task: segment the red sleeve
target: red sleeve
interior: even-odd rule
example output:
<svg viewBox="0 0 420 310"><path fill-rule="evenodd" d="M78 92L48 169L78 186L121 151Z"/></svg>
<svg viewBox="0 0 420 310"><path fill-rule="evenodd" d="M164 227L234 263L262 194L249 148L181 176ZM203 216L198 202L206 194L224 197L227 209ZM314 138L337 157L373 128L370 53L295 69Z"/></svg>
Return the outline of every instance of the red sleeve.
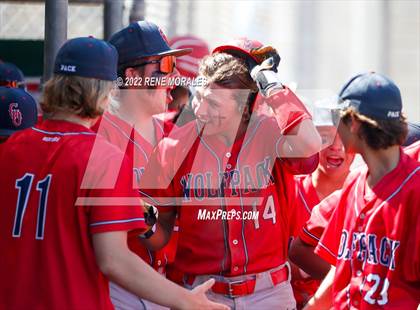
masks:
<svg viewBox="0 0 420 310"><path fill-rule="evenodd" d="M304 202L304 192L303 186L301 182L301 177L297 177L294 179L295 183L295 195L294 200L292 204L292 210L289 229L291 230L289 232L290 237L295 238L298 236L301 229L306 220L310 215L311 209L310 211L309 206L305 206L306 200Z"/></svg>
<svg viewBox="0 0 420 310"><path fill-rule="evenodd" d="M275 111L274 116L280 129L281 136L276 143L276 148L277 156L280 157L279 147L281 146L285 135L296 126L306 119L311 119L311 116L301 101L290 89L285 86L285 88L276 94L269 98L265 99L268 105ZM308 158L282 158L283 162L292 174L308 174L313 172L319 164L319 155L315 154Z"/></svg>
<svg viewBox="0 0 420 310"><path fill-rule="evenodd" d="M295 126L305 119L311 119L310 113L307 110L304 105L301 101L289 88L285 86L284 89L269 98L265 99L266 103L275 110L275 116L281 131L281 134L285 134Z"/></svg>
<svg viewBox="0 0 420 310"><path fill-rule="evenodd" d="M294 175L306 174L310 174L315 171L319 163L319 153L317 153L307 158L281 158L282 162L289 171L291 173ZM281 156L277 153L279 153L276 149L277 155L279 157Z"/></svg>
<svg viewBox="0 0 420 310"><path fill-rule="evenodd" d="M405 233L404 231L403 235L408 239L404 242L405 246L401 255L400 262L406 262L400 265L402 269L403 278L413 283L417 282L418 284L420 277L420 216L417 215L420 213L420 205L419 196L416 192L407 197L407 201L409 201L412 207L411 212L407 212L407 217L404 222ZM414 214L418 216L411 216Z"/></svg>
<svg viewBox="0 0 420 310"><path fill-rule="evenodd" d="M140 193L144 200L158 208L159 212L169 212L176 209L176 197L180 197L180 194L176 192L172 181L175 175L174 170L174 154L170 155L168 148L171 143L171 138L166 138L161 141L150 157L144 173L142 176L140 183Z"/></svg>
<svg viewBox="0 0 420 310"><path fill-rule="evenodd" d="M314 252L326 261L332 265L336 265L337 254L339 249L342 230L345 217L346 209L346 203L345 199L341 199L337 207L333 211L329 222L327 226L326 226Z"/></svg>
<svg viewBox="0 0 420 310"><path fill-rule="evenodd" d="M88 215L89 226L91 233L97 233L113 231L127 231L136 229L143 230L147 227L144 221L144 211L142 202L139 193L134 189L131 166L128 158L114 147L98 138L96 148L90 153L89 163L83 171L82 181L80 187L80 191L76 202L76 206L86 208Z"/></svg>
<svg viewBox="0 0 420 310"><path fill-rule="evenodd" d="M331 218L333 212L336 208L339 202L341 194L341 190L337 190L328 196L312 209L311 215L308 221L304 224L299 236L303 242L304 242L315 247L318 243L323 233Z"/></svg>

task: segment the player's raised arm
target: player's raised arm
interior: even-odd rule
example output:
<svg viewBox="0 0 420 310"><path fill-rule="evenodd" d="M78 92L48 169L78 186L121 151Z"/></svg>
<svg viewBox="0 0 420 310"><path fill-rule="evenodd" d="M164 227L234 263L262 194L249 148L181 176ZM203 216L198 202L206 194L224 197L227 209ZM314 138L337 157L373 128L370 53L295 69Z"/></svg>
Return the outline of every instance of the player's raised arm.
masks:
<svg viewBox="0 0 420 310"><path fill-rule="evenodd" d="M306 158L317 154L321 149L322 143L321 138L312 121L310 115L298 97L288 88L285 85L284 88L274 95L266 99L267 104L272 107L278 124L284 139L277 150L280 157L287 158Z"/></svg>
<svg viewBox="0 0 420 310"><path fill-rule="evenodd" d="M278 139L281 134L281 140L277 142L277 156L284 158L306 158L317 154L321 149L321 139L312 121L310 115L299 98L287 87L280 82L277 76L277 68L280 61L280 57L275 47L262 45L260 42L243 39L229 45L219 46L212 52L226 53L231 54L244 60L250 75L255 83L257 90L250 87L250 93L247 100L248 107L251 111L259 109L261 105L266 104L273 109L280 132L275 132L271 133Z"/></svg>
<svg viewBox="0 0 420 310"><path fill-rule="evenodd" d="M280 59L276 49L270 46L259 46L251 49L249 53L251 56L247 62L251 77L255 81L259 91L256 102L258 104L264 102L272 108L274 112L276 121L283 136L283 142L279 143L277 151L279 156L285 158L306 158L317 154L321 149L321 138L312 121L309 113L306 109L301 101L292 90L287 87L280 82L277 76L277 69Z"/></svg>

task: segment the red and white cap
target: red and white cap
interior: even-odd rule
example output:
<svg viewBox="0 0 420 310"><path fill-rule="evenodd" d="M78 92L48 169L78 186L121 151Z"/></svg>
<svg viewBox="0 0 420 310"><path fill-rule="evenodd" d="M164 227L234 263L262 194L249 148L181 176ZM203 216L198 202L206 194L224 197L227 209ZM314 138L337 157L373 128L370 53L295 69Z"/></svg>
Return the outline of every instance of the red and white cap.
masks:
<svg viewBox="0 0 420 310"><path fill-rule="evenodd" d="M251 52L256 49L263 47L262 43L256 40L251 40L245 37L241 37L234 40L225 45L217 46L212 52L212 54L219 52L228 53L242 58L245 57L249 57L258 64L258 63L262 62L254 56Z"/></svg>
<svg viewBox="0 0 420 310"><path fill-rule="evenodd" d="M169 42L170 47L173 49L179 49L192 48L192 52L186 56L177 57L176 63L176 67L180 74L185 77L194 78L198 75L199 61L206 56L210 54L208 44L203 40L195 36L191 35L184 36L177 36L172 38Z"/></svg>

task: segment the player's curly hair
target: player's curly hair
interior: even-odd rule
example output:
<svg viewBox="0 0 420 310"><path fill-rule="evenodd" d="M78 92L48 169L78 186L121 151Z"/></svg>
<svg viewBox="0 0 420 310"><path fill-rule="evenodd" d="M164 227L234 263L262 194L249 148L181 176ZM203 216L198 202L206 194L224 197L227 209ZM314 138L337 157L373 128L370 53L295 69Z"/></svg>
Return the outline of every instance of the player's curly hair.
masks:
<svg viewBox="0 0 420 310"><path fill-rule="evenodd" d="M105 108L100 105L100 102L108 96L112 90L114 85L113 82L89 78L56 74L44 85L43 98L40 105L45 117L47 118L59 112L71 113L83 118L96 118L103 114Z"/></svg>
<svg viewBox="0 0 420 310"><path fill-rule="evenodd" d="M239 109L245 114L249 114L247 116L248 120L250 116L250 106L255 97L254 96L258 91L258 87L251 77L248 68L243 60L226 53L216 53L206 57L201 61L199 69L199 75L205 77L208 84L214 83L222 87L229 89L249 90L251 92L238 92L233 96L238 105Z"/></svg>
<svg viewBox="0 0 420 310"><path fill-rule="evenodd" d="M361 123L358 133L358 137L366 142L369 147L375 150L384 149L396 145L402 145L406 138L408 131L407 123L405 116L401 114L400 118L395 120L376 120L368 117L357 112L353 107L349 107L341 113L341 121L348 125L351 121L352 117Z"/></svg>

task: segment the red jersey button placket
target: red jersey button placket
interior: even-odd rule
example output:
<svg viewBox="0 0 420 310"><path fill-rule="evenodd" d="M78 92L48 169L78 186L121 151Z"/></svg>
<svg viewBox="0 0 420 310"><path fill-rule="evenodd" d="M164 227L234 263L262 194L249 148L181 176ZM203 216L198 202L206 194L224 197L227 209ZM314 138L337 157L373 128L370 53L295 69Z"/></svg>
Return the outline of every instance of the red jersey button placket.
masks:
<svg viewBox="0 0 420 310"><path fill-rule="evenodd" d="M242 226L242 222L233 217L229 220L227 220L228 225L229 239L229 245L231 256L231 272L234 274L238 274L242 271L244 263L244 255L245 257L244 248L241 240ZM227 187L225 190L225 194L227 197L226 202L226 210L228 213L233 212L238 212L239 202L239 196L232 197L232 193L233 191L231 181L232 174L226 179L228 180ZM232 168L237 159L237 152L232 153L229 151L224 153L223 160L223 164L226 164L226 168L225 173L229 173L228 169ZM240 191L241 185L240 185L236 192Z"/></svg>

